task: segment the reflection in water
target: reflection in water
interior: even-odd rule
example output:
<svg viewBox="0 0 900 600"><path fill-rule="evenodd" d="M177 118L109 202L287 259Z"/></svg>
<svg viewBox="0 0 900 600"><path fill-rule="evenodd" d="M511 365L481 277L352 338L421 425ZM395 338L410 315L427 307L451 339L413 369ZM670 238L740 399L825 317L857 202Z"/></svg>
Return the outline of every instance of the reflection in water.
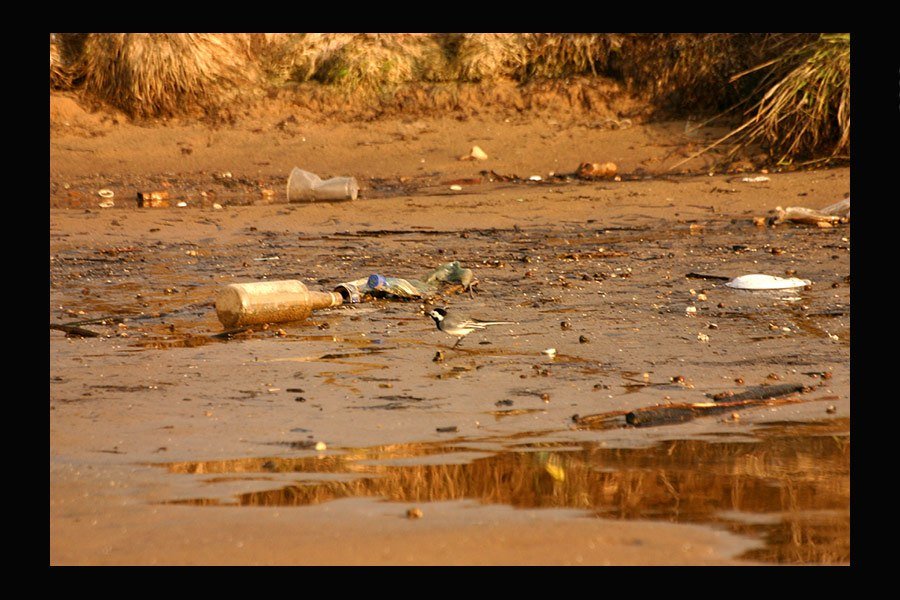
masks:
<svg viewBox="0 0 900 600"><path fill-rule="evenodd" d="M746 553L744 558L784 563L847 563L850 559L850 454L849 419L801 425L780 425L762 429L756 442L669 441L650 448L606 449L594 443L581 444L580 449L552 444L530 444L464 464L379 465L402 458L423 458L472 451L463 445L455 446L443 443L384 446L352 451L342 455L324 455L300 458L269 458L168 464L171 473L291 473L306 474L303 481L275 490L240 494L239 505L258 506L308 505L351 496L383 497L393 501L418 502L471 499L520 507L586 508L607 519L652 519L683 523L715 524L736 533L764 538L766 546ZM315 473L359 473L358 479L315 481ZM176 504L217 505L216 499L191 499Z"/></svg>

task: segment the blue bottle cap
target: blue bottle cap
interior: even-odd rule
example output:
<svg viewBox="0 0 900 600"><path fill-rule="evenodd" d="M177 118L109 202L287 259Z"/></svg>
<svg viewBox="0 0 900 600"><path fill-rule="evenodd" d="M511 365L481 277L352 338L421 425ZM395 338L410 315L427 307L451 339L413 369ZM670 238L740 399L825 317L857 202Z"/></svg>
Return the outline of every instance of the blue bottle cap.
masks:
<svg viewBox="0 0 900 600"><path fill-rule="evenodd" d="M370 289L379 289L386 285L386 280L384 276L379 274L373 274L368 277L367 284Z"/></svg>

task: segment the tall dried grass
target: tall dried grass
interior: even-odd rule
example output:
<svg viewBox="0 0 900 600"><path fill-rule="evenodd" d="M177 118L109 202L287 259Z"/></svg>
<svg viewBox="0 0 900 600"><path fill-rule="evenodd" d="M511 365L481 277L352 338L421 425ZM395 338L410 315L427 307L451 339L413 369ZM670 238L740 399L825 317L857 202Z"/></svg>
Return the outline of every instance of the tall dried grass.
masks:
<svg viewBox="0 0 900 600"><path fill-rule="evenodd" d="M612 56L618 53L622 45L623 37L617 34L552 34L540 33L525 36L524 41L527 58L518 75L520 79L556 79L581 75L598 75L607 71Z"/></svg>
<svg viewBox="0 0 900 600"><path fill-rule="evenodd" d="M445 55L437 37L426 34L356 34L332 50L321 53L320 63L315 67L312 79L344 88L369 92L380 92L402 83L424 80L439 80L446 69L441 65Z"/></svg>
<svg viewBox="0 0 900 600"><path fill-rule="evenodd" d="M305 82L312 79L323 60L354 39L355 34L289 33L280 33L276 34L266 34L266 41L257 53L263 71L271 85L277 86L289 82Z"/></svg>
<svg viewBox="0 0 900 600"><path fill-rule="evenodd" d="M515 78L524 68L527 63L526 37L524 35L503 33L486 33L482 34L464 34L457 47L455 59L457 76L461 81L476 82L502 77Z"/></svg>
<svg viewBox="0 0 900 600"><path fill-rule="evenodd" d="M83 79L85 92L135 117L159 117L200 111L209 114L250 90L257 78L256 68L250 58L248 35L230 34L89 34L84 42L78 68Z"/></svg>
<svg viewBox="0 0 900 600"><path fill-rule="evenodd" d="M628 34L622 37L620 47L611 67L614 74L622 78L633 91L646 95L650 102L662 109L676 112L691 111L698 112L722 110L746 98L753 91L754 81L747 81L735 86L732 79L734 75L801 45L816 37L806 34L702 33L680 33L676 34Z"/></svg>
<svg viewBox="0 0 900 600"><path fill-rule="evenodd" d="M849 157L850 149L850 34L845 34L822 35L814 41L795 49L765 66L768 72L757 88L766 90L762 96L745 114L747 120L734 132L738 149L757 143L764 146L772 158L782 163L803 159Z"/></svg>
<svg viewBox="0 0 900 600"><path fill-rule="evenodd" d="M71 78L62 61L61 52L58 41L54 33L50 33L50 71L49 75L50 83L50 87L54 89L60 89L68 87L71 83Z"/></svg>

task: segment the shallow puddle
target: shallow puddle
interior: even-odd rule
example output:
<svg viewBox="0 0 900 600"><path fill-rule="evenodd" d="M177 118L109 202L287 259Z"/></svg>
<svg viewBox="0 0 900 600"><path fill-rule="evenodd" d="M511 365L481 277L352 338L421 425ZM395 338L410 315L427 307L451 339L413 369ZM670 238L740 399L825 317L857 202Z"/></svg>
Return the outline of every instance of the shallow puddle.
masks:
<svg viewBox="0 0 900 600"><path fill-rule="evenodd" d="M172 473L216 476L202 479L202 486L213 486L222 481L260 482L268 475L279 488L241 493L225 499L215 493L169 503L203 506L304 506L347 497L380 497L392 502L410 503L470 499L522 508L574 508L590 510L602 518L656 520L680 523L706 524L763 540L766 546L747 552L742 558L780 563L846 564L850 559L850 451L849 418L807 423L776 423L755 429L753 441L672 440L647 448L605 448L603 443L516 442L515 435L501 442L507 448L497 454L478 449L481 440L392 445L325 453L295 458L275 457L199 462L179 462L163 465Z"/></svg>

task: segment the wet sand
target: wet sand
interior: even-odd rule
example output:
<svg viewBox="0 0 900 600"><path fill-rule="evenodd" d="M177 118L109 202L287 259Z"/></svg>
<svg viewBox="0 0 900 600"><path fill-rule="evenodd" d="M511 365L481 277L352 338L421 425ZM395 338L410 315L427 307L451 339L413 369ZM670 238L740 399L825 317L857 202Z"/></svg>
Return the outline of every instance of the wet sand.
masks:
<svg viewBox="0 0 900 600"><path fill-rule="evenodd" d="M200 163L167 164L152 141L173 131L116 126L93 138L73 131L51 133L50 323L65 323L115 315L123 322L83 325L102 335L78 339L50 330L50 564L664 564L849 563L850 227L756 226L752 220L779 205L823 207L850 192L850 169L768 174L769 182L743 183L743 174L641 175L618 182L479 182L452 193L446 182L491 171L522 176L574 169L581 160L615 160L627 176L651 157L660 165L679 139L678 125L621 131L559 126L546 135L583 139L585 145L549 156L540 152L541 124L492 123L492 141L475 138L476 127L448 143L453 122L426 123L405 162L392 131L411 124L379 121L364 132L377 146L351 144L357 129L337 124L322 152L303 157L259 144L260 161L229 143ZM482 317L518 323L471 334L454 350L417 303L380 301L319 311L305 322L280 324L222 339L212 303L218 289L230 282L296 278L317 290L376 272L415 278L452 259L472 269L479 281L476 295L447 295L442 303ZM578 426L572 416L625 412L658 404L708 401L707 394L787 381L811 386L797 400L657 427L629 427L622 418L596 428ZM295 164L326 175L356 175L363 189L357 202L288 205L276 184ZM811 287L785 294L739 292L688 273L734 276L755 272L811 279ZM187 208L139 209L131 198L164 180ZM457 160L474 142L499 158L480 163ZM115 189L115 208L99 209L98 187ZM653 151L638 143L661 130L671 135ZM434 160L421 172L420 154Z"/></svg>

